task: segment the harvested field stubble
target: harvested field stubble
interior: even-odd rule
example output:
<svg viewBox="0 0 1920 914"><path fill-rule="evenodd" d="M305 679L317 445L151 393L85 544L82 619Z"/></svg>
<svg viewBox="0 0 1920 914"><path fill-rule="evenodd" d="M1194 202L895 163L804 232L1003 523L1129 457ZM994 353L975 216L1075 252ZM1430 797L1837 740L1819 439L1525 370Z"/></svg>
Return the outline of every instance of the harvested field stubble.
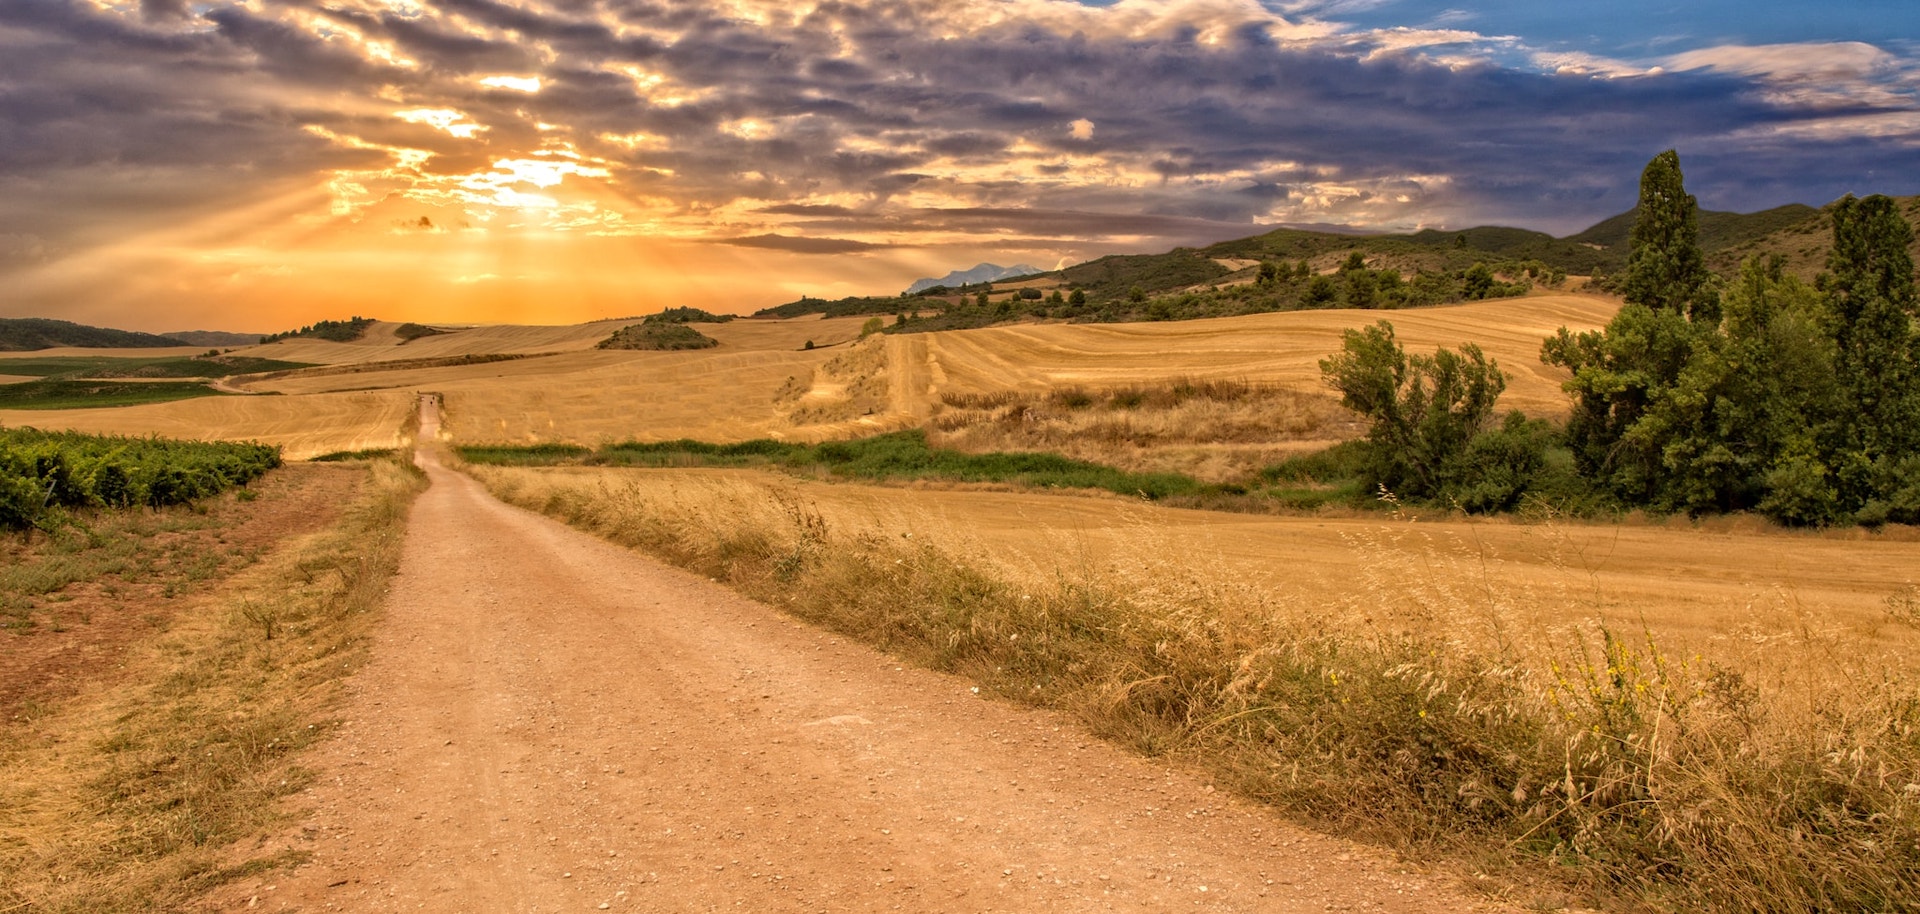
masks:
<svg viewBox="0 0 1920 914"><path fill-rule="evenodd" d="M1877 623L1800 604L1791 593L1749 608L1749 624L1670 636L1595 620L1619 614L1594 572L1580 565L1584 534L1543 526L1538 536L1568 548L1564 573L1529 587L1505 587L1497 554L1412 521L1373 523L1347 539L1365 572L1343 590L1233 580L1205 554L1146 522L1133 548L1061 560L1071 535L1053 534L1052 564L998 561L963 553L873 515L868 522L811 503L798 486L744 475L473 469L496 493L734 585L803 617L935 667L969 675L1000 695L1077 712L1093 730L1138 749L1207 767L1242 792L1326 824L1423 851L1446 850L1475 868L1507 863L1511 874L1540 870L1602 899L1684 911L1916 910L1920 903L1920 680L1910 659L1916 637L1892 596Z"/></svg>

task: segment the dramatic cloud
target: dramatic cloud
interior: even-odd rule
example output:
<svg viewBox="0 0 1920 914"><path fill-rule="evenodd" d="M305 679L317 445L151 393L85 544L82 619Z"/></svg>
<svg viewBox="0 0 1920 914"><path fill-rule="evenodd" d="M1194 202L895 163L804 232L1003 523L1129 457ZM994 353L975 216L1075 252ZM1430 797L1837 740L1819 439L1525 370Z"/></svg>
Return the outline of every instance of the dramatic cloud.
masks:
<svg viewBox="0 0 1920 914"><path fill-rule="evenodd" d="M631 269L643 247L670 269L706 269L714 247L882 259L833 276L872 275L876 290L896 288L945 257L1044 261L1236 237L1272 224L1321 223L1381 228L1504 223L1568 232L1631 206L1637 169L1658 150L1680 148L1692 189L1710 208L1750 209L1862 191L1911 193L1920 162L1920 70L1912 46L1858 42L1703 46L1632 60L1485 31L1487 20L1445 11L1390 29L1341 25L1342 16L1382 5L1300 4L1283 14L1253 0L1123 0L1105 8L1058 0L729 0L244 0L206 5L157 0L17 0L0 6L0 275L15 290L9 312L123 299L235 303L301 288L309 311L332 308L406 268L391 240L403 236L423 278L404 292L509 287L525 299L543 294L532 276L571 277L569 308L635 307L576 274L612 249L626 252L597 270ZM729 263L687 289L745 297L754 272ZM571 269L530 271L490 259L530 256L569 259Z"/></svg>

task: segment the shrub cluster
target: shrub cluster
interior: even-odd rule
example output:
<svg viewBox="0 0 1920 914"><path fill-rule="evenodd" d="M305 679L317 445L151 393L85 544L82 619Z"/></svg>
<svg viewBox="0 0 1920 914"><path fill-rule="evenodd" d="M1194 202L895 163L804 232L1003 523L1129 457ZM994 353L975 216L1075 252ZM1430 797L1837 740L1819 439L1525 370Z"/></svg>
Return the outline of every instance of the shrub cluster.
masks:
<svg viewBox="0 0 1920 914"><path fill-rule="evenodd" d="M617 330L607 339L598 344L598 349L621 350L673 351L712 348L719 345L718 341L701 333L684 323L658 322L649 319L641 324L630 325Z"/></svg>
<svg viewBox="0 0 1920 914"><path fill-rule="evenodd" d="M344 321L324 320L293 330L261 337L261 344L296 338L309 338L337 342L350 342L360 339L377 319L368 317L354 316Z"/></svg>
<svg viewBox="0 0 1920 914"><path fill-rule="evenodd" d="M281 465L280 448L256 443L219 443L92 435L21 428L0 430L0 528L16 530L50 527L61 520L63 508L161 506L184 503L222 492L230 486L245 485Z"/></svg>

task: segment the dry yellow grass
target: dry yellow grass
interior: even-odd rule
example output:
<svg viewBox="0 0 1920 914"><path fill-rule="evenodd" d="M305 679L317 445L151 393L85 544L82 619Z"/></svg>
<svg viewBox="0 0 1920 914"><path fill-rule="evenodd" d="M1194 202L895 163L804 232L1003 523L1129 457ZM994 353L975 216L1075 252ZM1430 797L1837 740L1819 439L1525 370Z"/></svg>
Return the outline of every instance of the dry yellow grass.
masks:
<svg viewBox="0 0 1920 914"><path fill-rule="evenodd" d="M98 434L147 435L206 440L251 440L281 446L288 459L301 459L330 452L399 447L403 439L403 427L412 413L414 400L410 391L392 390L326 394L300 397L252 396L209 397L121 408L30 411L0 410L0 425L83 431Z"/></svg>
<svg viewBox="0 0 1920 914"><path fill-rule="evenodd" d="M1081 388L1056 389L1043 395L1014 390L985 395L947 394L927 425L931 445L968 452L1044 451L1136 472L1174 472L1213 482L1239 482L1287 457L1318 450L1365 433L1365 421L1342 406L1334 394L1235 381L1179 381L1095 391Z"/></svg>
<svg viewBox="0 0 1920 914"><path fill-rule="evenodd" d="M932 540L1001 576L1035 583L1091 575L1125 586L1175 576L1264 592L1277 602L1306 607L1356 606L1383 592L1411 603L1433 589L1455 592L1463 602L1493 602L1507 617L1508 636L1536 638L1574 622L1604 622L1624 631L1650 630L1663 639L1712 652L1739 651L1772 639L1823 634L1920 655L1920 631L1889 616L1887 598L1920 581L1920 538L1849 531L1815 534L1780 531L1757 521L1650 524L1534 523L1365 517L1275 517L1165 508L1118 497L816 482L764 471L565 468L511 471L526 485L586 488L612 499L639 497L694 506L763 505L776 513L781 500L812 505L841 535ZM1397 615L1404 606L1376 605L1381 618ZM1494 635L1460 630L1461 637Z"/></svg>

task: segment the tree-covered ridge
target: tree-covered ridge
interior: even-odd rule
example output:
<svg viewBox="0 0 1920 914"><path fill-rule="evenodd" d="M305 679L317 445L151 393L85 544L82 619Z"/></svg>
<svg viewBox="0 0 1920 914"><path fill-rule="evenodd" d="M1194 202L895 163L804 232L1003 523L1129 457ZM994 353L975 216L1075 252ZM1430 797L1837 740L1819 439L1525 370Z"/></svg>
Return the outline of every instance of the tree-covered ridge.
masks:
<svg viewBox="0 0 1920 914"><path fill-rule="evenodd" d="M351 342L362 338L377 319L358 316L354 316L344 321L324 320L296 329L263 337L261 343L267 343L296 338L318 339L334 342Z"/></svg>
<svg viewBox="0 0 1920 914"><path fill-rule="evenodd" d="M642 323L651 324L725 323L732 321L736 316L728 314L716 314L696 307L670 307L662 311L645 317Z"/></svg>
<svg viewBox="0 0 1920 914"><path fill-rule="evenodd" d="M88 348L160 348L186 345L183 341L159 335L89 326L62 320L38 318L0 318L0 351L31 351L65 347Z"/></svg>
<svg viewBox="0 0 1920 914"><path fill-rule="evenodd" d="M1425 230L1409 234L1362 235L1287 229L1210 245L1149 255L1116 255L1033 276L957 288L935 287L911 295L854 297L830 301L808 297L758 312L759 317L918 315L930 321L898 329L940 329L973 327L1015 319L1146 320L1144 309L1127 308L1138 291L1150 300L1226 291L1249 284L1270 265L1308 264L1315 273L1330 274L1358 253L1371 269L1398 271L1400 281L1412 287L1428 275L1462 277L1478 264L1506 282L1526 281L1551 285L1564 276L1593 276L1604 290L1620 291L1640 211L1638 207L1572 236L1557 238L1542 232L1506 227L1479 227L1455 231ZM1746 258L1780 256L1785 271L1807 281L1826 268L1836 204L1821 209L1795 204L1750 214L1695 210L1695 234L1706 271L1725 280L1737 276ZM1200 308L1191 300L1161 308L1174 319L1252 313L1296 307L1255 293L1238 292L1231 303L1216 301ZM1046 298L1057 288L1064 299L1079 291L1094 313L1078 315L1032 304L1031 292ZM1897 199L1897 207L1910 220L1920 217L1920 197ZM995 313L967 312L985 290ZM1411 296L1420 303L1461 300L1472 295L1436 298L1429 293Z"/></svg>

